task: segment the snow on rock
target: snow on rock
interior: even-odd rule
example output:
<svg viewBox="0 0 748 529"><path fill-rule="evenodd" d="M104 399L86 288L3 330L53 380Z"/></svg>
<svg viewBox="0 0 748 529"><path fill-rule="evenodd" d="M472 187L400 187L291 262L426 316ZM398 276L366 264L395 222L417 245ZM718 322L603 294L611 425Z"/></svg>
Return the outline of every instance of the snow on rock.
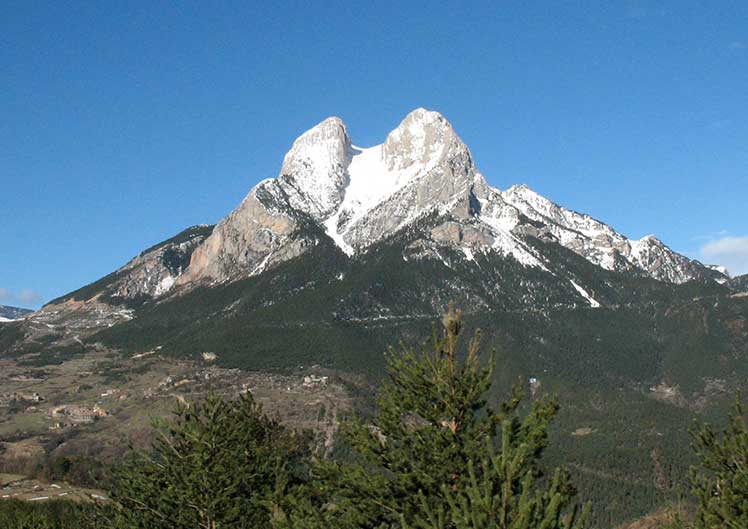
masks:
<svg viewBox="0 0 748 529"><path fill-rule="evenodd" d="M626 256L638 267L657 279L674 283L683 283L690 280L697 279L701 274L695 262L673 251L653 235L648 235L636 241L630 241L630 251Z"/></svg>
<svg viewBox="0 0 748 529"><path fill-rule="evenodd" d="M731 277L729 270L724 266L720 265L704 265L708 268L717 272L718 272L723 275L728 279L732 278Z"/></svg>
<svg viewBox="0 0 748 529"><path fill-rule="evenodd" d="M573 280L569 280L572 285L577 291L581 295L587 300L592 308L598 308L602 305L598 302L583 288L575 282Z"/></svg>
<svg viewBox="0 0 748 529"><path fill-rule="evenodd" d="M620 252L625 252L628 246L628 240L610 227L586 214L581 214L561 207L531 190L526 185L514 185L502 194L503 198L530 219L545 224L560 244L581 255L591 262L608 270L616 270L616 257Z"/></svg>
<svg viewBox="0 0 748 529"><path fill-rule="evenodd" d="M359 221L373 208L392 195L408 183L422 171L428 167L411 165L404 169L390 169L384 159L382 144L369 148L352 147L350 161L347 168L347 176L348 184L344 192L344 197L338 209L329 217L323 223L328 234L346 254L352 255L356 249L345 240L345 233L349 227Z"/></svg>
<svg viewBox="0 0 748 529"><path fill-rule="evenodd" d="M351 256L355 253L355 248L354 248L346 242L340 230L339 225L340 216L343 210L340 210L323 222L323 225L327 234L346 255Z"/></svg>
<svg viewBox="0 0 748 529"><path fill-rule="evenodd" d="M681 283L703 277L705 267L673 251L651 234L639 240L631 240L619 233L609 226L585 214L581 214L561 207L523 185L515 185L502 194L503 198L531 220L542 223L557 242L593 263L607 270L620 271L631 269L638 269L658 280L674 283Z"/></svg>
<svg viewBox="0 0 748 529"><path fill-rule="evenodd" d="M439 113L418 109L409 114L387 137L383 144L368 148L352 147L347 172L347 184L340 207L323 222L329 235L343 251L349 254L395 232L431 211L450 211L461 208L467 211L468 194L476 174L469 151L456 134L447 120Z"/></svg>
<svg viewBox="0 0 748 529"><path fill-rule="evenodd" d="M171 289L175 282L175 278L170 275L165 275L159 282L156 287L154 291L154 296L159 296L167 292Z"/></svg>
<svg viewBox="0 0 748 529"><path fill-rule="evenodd" d="M539 257L529 248L516 237L510 233L500 230L495 231L495 238L491 248L497 250L502 254L511 256L524 266L535 267L547 271L548 270Z"/></svg>
<svg viewBox="0 0 748 529"><path fill-rule="evenodd" d="M389 133L382 147L383 159L390 170L401 170L414 167L418 170L425 170L445 155L456 135L448 121L440 113L418 108L407 115L396 129Z"/></svg>
<svg viewBox="0 0 748 529"><path fill-rule="evenodd" d="M321 220L336 208L342 199L342 191L347 183L346 169L350 159L351 143L344 123L338 117L330 117L304 133L296 140L284 158L279 178L286 184L282 187L288 195L291 206L302 209L316 218Z"/></svg>
<svg viewBox="0 0 748 529"><path fill-rule="evenodd" d="M298 235L302 219L313 219L348 257L434 213L449 220L431 231L434 242L461 248L468 260L474 260L475 249L511 256L524 265L551 271L551 264L525 239L528 235L559 243L599 267L613 271L639 270L659 280L680 283L700 277L705 267L678 254L653 237L634 242L593 217L563 208L521 184L503 191L490 187L475 165L471 153L442 114L420 108L408 114L380 145L364 148L353 145L343 121L332 116L299 136L286 155L278 178L263 181L253 188L237 209L224 219L194 253L187 272L177 282L187 283L200 279L225 280L261 273L276 264L299 255L316 242Z"/></svg>

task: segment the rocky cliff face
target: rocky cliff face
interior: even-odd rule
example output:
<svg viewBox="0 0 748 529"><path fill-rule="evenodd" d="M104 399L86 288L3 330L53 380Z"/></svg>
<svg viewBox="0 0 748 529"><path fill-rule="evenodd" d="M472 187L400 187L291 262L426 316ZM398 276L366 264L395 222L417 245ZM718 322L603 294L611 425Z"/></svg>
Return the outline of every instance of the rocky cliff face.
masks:
<svg viewBox="0 0 748 529"><path fill-rule="evenodd" d="M217 225L212 235L194 253L187 273L178 283L187 285L196 281L220 282L257 274L278 263L297 256L315 241L306 239L299 233L302 221L320 222L331 214L342 202L348 179L347 171L353 151L345 126L340 119L332 117L325 120L299 137L284 158L280 174L276 179L265 180L253 188L239 206L227 217Z"/></svg>
<svg viewBox="0 0 748 529"><path fill-rule="evenodd" d="M203 225L190 228L173 239L160 244L142 253L128 263L118 271L122 278L111 286L111 296L115 298L128 299L147 297L159 297L170 291L177 281L187 270L192 254L206 239L211 232L212 226Z"/></svg>
<svg viewBox="0 0 748 529"><path fill-rule="evenodd" d="M740 293L748 292L748 273L743 275L737 276L729 280L729 286L734 290Z"/></svg>
<svg viewBox="0 0 748 529"><path fill-rule="evenodd" d="M437 113L418 109L408 115L398 127L389 134L382 145L362 150L355 154L349 168L351 187L339 209L326 223L327 231L334 240L343 242L343 246L360 252L373 243L394 233L425 214L435 211L448 212L464 220L470 216L471 200L474 189L486 189L484 179L478 174L469 151L446 120Z"/></svg>
<svg viewBox="0 0 748 529"><path fill-rule="evenodd" d="M542 224L543 228L538 233L564 246L604 269L616 271L638 270L656 279L672 283L683 283L690 280L710 278L723 279L723 274L676 253L651 234L638 240L631 240L617 232L609 226L585 214L581 214L561 207L523 185L518 185L510 188L502 194L505 200L516 208L529 219Z"/></svg>

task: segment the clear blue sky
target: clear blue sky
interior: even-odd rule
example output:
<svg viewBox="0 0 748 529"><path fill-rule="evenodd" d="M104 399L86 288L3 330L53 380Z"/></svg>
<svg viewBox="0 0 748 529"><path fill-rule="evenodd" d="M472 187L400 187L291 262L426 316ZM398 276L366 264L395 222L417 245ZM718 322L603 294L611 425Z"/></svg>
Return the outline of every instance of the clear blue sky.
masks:
<svg viewBox="0 0 748 529"><path fill-rule="evenodd" d="M145 248L193 224L216 222L231 210L258 180L276 175L284 153L298 134L331 114L343 117L357 145L378 144L407 112L420 105L443 113L470 147L480 169L496 187L525 183L558 203L594 215L632 238L654 233L677 250L748 272L748 11L747 1L475 2L34 2L4 1L0 13L0 303L34 306L108 273Z"/></svg>

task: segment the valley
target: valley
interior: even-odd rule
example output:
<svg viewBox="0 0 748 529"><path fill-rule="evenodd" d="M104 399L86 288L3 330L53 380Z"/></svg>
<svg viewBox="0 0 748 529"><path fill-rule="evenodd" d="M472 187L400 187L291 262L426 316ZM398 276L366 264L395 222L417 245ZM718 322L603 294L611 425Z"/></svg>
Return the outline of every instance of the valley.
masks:
<svg viewBox="0 0 748 529"><path fill-rule="evenodd" d="M16 483L26 476L87 483L86 468L67 469L63 475L52 476L64 466L77 465L84 467L94 461L112 462L132 448L145 450L149 445L153 421L168 416L177 405L199 400L211 392L232 397L250 391L268 414L280 418L292 427L317 432L317 444L332 451L338 416L351 409L353 401L346 388L361 382L351 377L341 377L318 366L298 366L288 374L250 372L217 367L209 353L199 362L164 358L157 350L124 356L101 347L92 351L55 364L37 366L33 356L2 360L0 372L0 471L17 475Z"/></svg>

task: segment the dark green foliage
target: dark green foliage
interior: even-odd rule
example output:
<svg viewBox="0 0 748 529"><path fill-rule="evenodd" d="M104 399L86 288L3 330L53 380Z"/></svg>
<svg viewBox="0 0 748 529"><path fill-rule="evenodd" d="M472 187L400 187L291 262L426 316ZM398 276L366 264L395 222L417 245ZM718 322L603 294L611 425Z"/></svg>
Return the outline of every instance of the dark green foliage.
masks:
<svg viewBox="0 0 748 529"><path fill-rule="evenodd" d="M114 514L109 517L113 527L132 529L223 529L234 529L267 527L273 514L276 494L289 484L298 461L303 456L306 439L288 432L280 424L264 415L248 393L234 401L227 401L215 395L209 395L204 402L178 408L172 422L159 424L152 451L137 453L114 472L111 496L114 503Z"/></svg>
<svg viewBox="0 0 748 529"><path fill-rule="evenodd" d="M0 504L0 528L5 529L94 529L98 527L93 521L93 506L89 504L79 504L69 501L52 500L34 503L15 500L1 499Z"/></svg>
<svg viewBox="0 0 748 529"><path fill-rule="evenodd" d="M155 246L148 249L140 255L164 247L165 248L161 257L161 261L174 276L180 274L188 267L194 247L190 247L183 249L178 245L198 237L202 239L207 237L212 233L214 226L210 225L207 226L194 226L185 230L176 236Z"/></svg>
<svg viewBox="0 0 748 529"><path fill-rule="evenodd" d="M479 355L479 335L474 336L461 360L457 346L462 324L458 313L450 311L445 317L443 337L434 334L430 350L420 352L407 348L400 352L390 351L388 358L388 379L379 396L376 412L371 421L356 419L343 424L343 437L353 453L352 461L320 463L315 470L319 482L310 484L288 511L284 526L298 528L325 527L449 529L548 529L582 527L586 513L579 516L573 502L574 493L565 471L557 470L551 479L542 480L540 456L547 443L547 429L558 409L556 402L546 397L533 402L525 412L521 412L522 393L519 387L514 388L509 399L496 407L488 406L487 395L492 385L494 358L483 368Z"/></svg>
<svg viewBox="0 0 748 529"><path fill-rule="evenodd" d="M70 456L57 456L49 457L44 461L36 475L40 479L47 482L63 482L75 484L76 486L93 488L107 486L109 476L109 468L100 460L84 455L74 455Z"/></svg>
<svg viewBox="0 0 748 529"><path fill-rule="evenodd" d="M698 465L692 470L692 491L699 502L693 529L744 529L748 527L748 418L743 407L738 398L726 429L719 433L707 424L697 426L692 432L694 449L698 459Z"/></svg>
<svg viewBox="0 0 748 529"><path fill-rule="evenodd" d="M35 367L41 367L51 365L58 365L77 356L82 355L86 349L84 345L76 342L61 346L47 346L43 344L28 344L18 353L24 355L30 354L32 355L18 362L21 365Z"/></svg>
<svg viewBox="0 0 748 529"><path fill-rule="evenodd" d="M476 255L474 264L444 249L442 256L450 261L451 269L437 259L402 259L409 235L404 233L349 261L321 236L315 249L274 269L272 273L208 289L200 289L141 309L134 320L107 330L93 339L135 353L163 345L164 352L180 356L196 356L203 351L217 351L222 365L250 369L291 370L314 364L363 373L377 381L386 371L381 351L394 340L415 341L428 332L433 312L451 298L470 308L470 323L483 329L486 344L507 351L494 375L495 387L508 387L519 376L539 378L546 390L555 392L564 404L557 422L550 427L551 445L546 456L555 466L567 463L583 499L596 502L592 522L608 528L653 510L665 502L676 499L691 463L686 430L695 412L687 407L704 397L708 406L700 413L708 415L727 408L730 398L718 392L706 392L706 380L722 380L727 388L741 387L748 378L746 327L740 327L748 317L748 298L732 298L721 285L695 282L672 286L632 273L621 274L602 270L570 251L557 246L554 258L575 281L590 287L595 298L610 305L596 309L569 306L584 303L566 278L557 278L495 255ZM652 399L650 388L663 382L679 388L686 402L678 406ZM595 432L583 438L570 435L579 427L591 427ZM489 396L496 403L500 396L494 389Z"/></svg>
<svg viewBox="0 0 748 529"><path fill-rule="evenodd" d="M732 389L745 386L748 379L748 298L733 297L725 285L696 281L681 285L662 284L635 271L617 273L603 270L562 246L530 237L525 240L553 260L555 276L499 255L476 253L472 262L450 247L438 247L439 256L416 257L408 247L445 218L427 218L348 260L315 224L303 221L302 237L315 242L306 253L259 276L232 283L203 288L140 306L134 319L89 338L132 354L162 346L163 353L197 358L202 351L217 351L222 366L289 371L315 364L344 371L357 371L375 382L386 373L381 351L395 340L413 341L427 333L433 313L452 298L470 311L470 322L483 329L485 343L506 351L488 399L493 405L505 397L495 388L508 387L519 376L539 378L543 389L557 394L564 405L549 431L550 445L544 457L553 466L567 464L583 499L595 501L594 523L607 528L653 510L676 497L684 485L691 458L687 428L696 412L706 421L728 408ZM678 389L681 401L655 401L651 388L661 383ZM605 307L591 310L569 280L584 286ZM590 436L571 435L580 426L592 429ZM733 290L746 283L740 279L730 282ZM39 362L60 360L58 356L39 357Z"/></svg>
<svg viewBox="0 0 748 529"><path fill-rule="evenodd" d="M0 325L0 356L17 357L26 357L19 363L29 366L40 366L59 364L85 352L85 346L76 341L60 345L55 343L57 336L53 334L35 336L33 340L29 339L27 335L30 324L26 322L13 322Z"/></svg>
<svg viewBox="0 0 748 529"><path fill-rule="evenodd" d="M172 274L176 275L181 273L189 264L191 256L191 252L184 252L177 248L170 247L164 250L162 257L162 262Z"/></svg>
<svg viewBox="0 0 748 529"><path fill-rule="evenodd" d="M10 323L5 323L0 326L0 356L4 355L16 347L19 342L25 338L26 334L23 322L14 322Z"/></svg>

